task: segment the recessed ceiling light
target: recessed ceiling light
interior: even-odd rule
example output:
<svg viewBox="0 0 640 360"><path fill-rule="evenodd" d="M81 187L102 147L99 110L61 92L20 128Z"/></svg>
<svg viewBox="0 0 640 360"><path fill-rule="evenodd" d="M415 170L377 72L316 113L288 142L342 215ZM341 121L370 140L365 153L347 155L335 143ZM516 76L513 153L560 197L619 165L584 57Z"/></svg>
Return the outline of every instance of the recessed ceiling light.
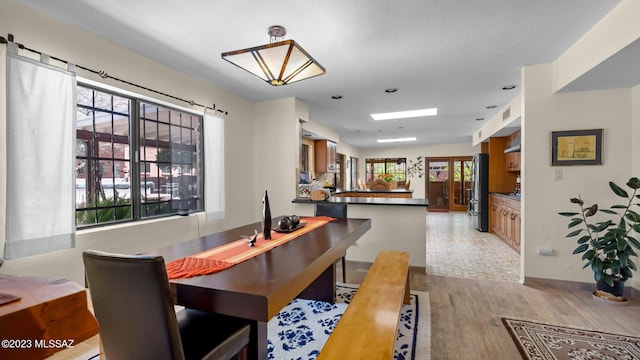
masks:
<svg viewBox="0 0 640 360"><path fill-rule="evenodd" d="M331 98L337 100L337 99L341 99L344 97L341 95L335 95L331 96Z"/></svg>
<svg viewBox="0 0 640 360"><path fill-rule="evenodd" d="M380 120L385 120L407 118L420 117L437 115L437 108L432 108L428 109L424 109L405 111L384 113L372 114L371 115L372 118L377 121Z"/></svg>
<svg viewBox="0 0 640 360"><path fill-rule="evenodd" d="M492 109L497 108L497 105L490 105L485 107L487 108L485 109Z"/></svg>
<svg viewBox="0 0 640 360"><path fill-rule="evenodd" d="M401 142L405 142L416 141L416 138L414 137L409 137L405 138L398 138L382 139L378 139L377 142L380 143L386 143Z"/></svg>
<svg viewBox="0 0 640 360"><path fill-rule="evenodd" d="M398 89L396 88L388 88L390 89L386 89L385 92L388 93L394 93L398 91Z"/></svg>
<svg viewBox="0 0 640 360"><path fill-rule="evenodd" d="M479 121L485 120L485 118L483 117L479 117L481 118L477 118L474 120Z"/></svg>
<svg viewBox="0 0 640 360"><path fill-rule="evenodd" d="M502 90L511 90L516 88L518 86L514 85L508 85L503 87L502 86Z"/></svg>

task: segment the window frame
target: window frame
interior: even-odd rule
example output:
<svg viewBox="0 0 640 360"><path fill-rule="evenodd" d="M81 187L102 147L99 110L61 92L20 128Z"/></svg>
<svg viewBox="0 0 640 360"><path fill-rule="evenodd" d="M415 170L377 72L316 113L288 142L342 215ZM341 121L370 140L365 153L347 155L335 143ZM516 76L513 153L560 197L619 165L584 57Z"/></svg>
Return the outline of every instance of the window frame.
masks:
<svg viewBox="0 0 640 360"><path fill-rule="evenodd" d="M365 181L369 183L376 179L379 175L384 174L401 174L398 172L390 172L390 169L388 168L389 164L401 162L404 164L404 168L403 179L396 180L395 175L393 179L397 181L398 186L402 186L406 183L407 175L407 163L406 158L365 158ZM375 164L384 164L383 172L381 173L376 171L375 168L376 168Z"/></svg>
<svg viewBox="0 0 640 360"><path fill-rule="evenodd" d="M169 212L149 215L143 213L144 199L142 192L146 187L142 186L141 181L145 181L147 177L142 175L142 170L148 166L141 163L151 163L142 160L141 123L150 120L142 118L141 109L142 104L153 106L179 116L188 115L192 126L189 129L195 150L193 153L195 157L193 171L195 171L197 196L189 199L196 199L196 207L188 209L188 213L205 211L204 198L205 187L204 174L204 136L203 132L204 116L192 110L145 96L88 80L78 79L77 86L119 97L127 99L129 103L128 153L129 165L129 193L130 205L124 205L130 208L131 217L126 219L116 219L109 221L85 224L79 224L77 217L75 226L79 230L154 219L173 216L182 213L184 209L178 209L173 206L177 204L181 205L185 202L172 196L166 201L161 201L159 196L157 204L163 203L168 206ZM173 141L170 137L167 142L169 146L169 154L173 153ZM78 208L78 202L76 198L76 215L87 208ZM180 136L178 148L184 148L184 139ZM169 120L165 124L170 128L175 125ZM159 178L155 190L159 195ZM181 124L176 126L181 129L185 126ZM94 103L93 112L97 109ZM77 152L74 161L78 160ZM172 157L169 164L173 165ZM91 153L85 153L88 158ZM96 210L95 205L91 209ZM92 134L96 134L94 129ZM109 110L99 109L103 111Z"/></svg>

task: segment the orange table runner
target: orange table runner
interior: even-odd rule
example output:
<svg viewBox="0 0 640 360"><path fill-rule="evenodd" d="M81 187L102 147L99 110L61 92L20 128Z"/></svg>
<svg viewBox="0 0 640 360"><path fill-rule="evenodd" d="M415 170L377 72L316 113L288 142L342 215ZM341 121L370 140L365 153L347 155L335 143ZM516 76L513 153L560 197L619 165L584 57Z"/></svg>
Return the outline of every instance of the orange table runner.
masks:
<svg viewBox="0 0 640 360"><path fill-rule="evenodd" d="M322 216L316 217L301 218L301 223L305 223L304 227L289 233L284 233L272 232L272 240L265 240L262 234L259 234L254 247L248 247L248 240L242 239L183 258L172 261L166 264L168 279L187 278L202 275L210 274L224 270L294 239L302 235L320 227L335 219L330 217Z"/></svg>

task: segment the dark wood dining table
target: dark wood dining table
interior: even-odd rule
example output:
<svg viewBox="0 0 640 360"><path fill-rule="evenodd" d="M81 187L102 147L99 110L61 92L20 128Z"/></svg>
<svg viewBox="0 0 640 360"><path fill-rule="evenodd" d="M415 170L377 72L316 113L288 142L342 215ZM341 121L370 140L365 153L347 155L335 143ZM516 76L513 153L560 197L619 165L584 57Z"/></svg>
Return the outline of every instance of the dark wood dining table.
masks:
<svg viewBox="0 0 640 360"><path fill-rule="evenodd" d="M336 271L335 264L358 239L371 228L371 219L337 219L281 245L225 270L213 274L181 279L169 280L176 297L176 303L183 306L248 319L251 323L251 335L249 349L249 359L267 359L267 322L295 298L299 298L335 302L336 292ZM166 263L241 239L243 235L250 235L255 230L261 229L261 223L254 223L148 252L164 256Z"/></svg>

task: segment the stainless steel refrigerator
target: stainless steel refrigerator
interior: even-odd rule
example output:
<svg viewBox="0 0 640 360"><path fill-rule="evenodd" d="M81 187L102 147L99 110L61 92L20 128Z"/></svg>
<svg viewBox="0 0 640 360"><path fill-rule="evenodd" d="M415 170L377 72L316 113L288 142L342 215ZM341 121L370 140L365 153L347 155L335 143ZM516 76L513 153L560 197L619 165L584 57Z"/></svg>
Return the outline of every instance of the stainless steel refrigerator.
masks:
<svg viewBox="0 0 640 360"><path fill-rule="evenodd" d="M473 160L471 182L471 199L469 203L469 214L473 217L472 222L477 230L484 232L489 230L489 212L488 200L489 196L488 191L488 154L478 154L473 157Z"/></svg>

